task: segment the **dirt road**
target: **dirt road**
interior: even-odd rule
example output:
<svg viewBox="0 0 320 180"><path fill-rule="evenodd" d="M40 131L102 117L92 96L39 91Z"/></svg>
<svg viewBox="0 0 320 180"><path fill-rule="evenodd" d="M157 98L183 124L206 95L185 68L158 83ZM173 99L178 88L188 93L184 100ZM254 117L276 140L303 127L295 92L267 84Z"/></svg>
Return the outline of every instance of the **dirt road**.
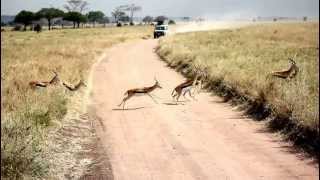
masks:
<svg viewBox="0 0 320 180"><path fill-rule="evenodd" d="M192 179L237 180L241 179L248 180L255 180L259 179L268 180L307 179L305 180L319 179L318 169L311 160L302 158L299 154L293 153L291 148L274 135L266 132L263 125L245 117L241 113L226 103L222 103L220 98L212 96L208 93L202 93L197 96L198 101L186 101L175 106L170 95L173 88L185 79L180 75L167 67L165 63L159 60L153 49L157 46L157 40L140 40L142 41L126 43L116 46L108 51L108 56L94 66L92 76L91 106L95 112L97 117L96 127L97 133L101 140L109 157L112 168L114 179L125 180L165 180L174 179L181 180ZM124 92L128 89L153 85L155 75L163 88L151 93L157 96L158 105L149 96L131 98L127 104L127 109L123 111L117 106L123 98Z"/></svg>

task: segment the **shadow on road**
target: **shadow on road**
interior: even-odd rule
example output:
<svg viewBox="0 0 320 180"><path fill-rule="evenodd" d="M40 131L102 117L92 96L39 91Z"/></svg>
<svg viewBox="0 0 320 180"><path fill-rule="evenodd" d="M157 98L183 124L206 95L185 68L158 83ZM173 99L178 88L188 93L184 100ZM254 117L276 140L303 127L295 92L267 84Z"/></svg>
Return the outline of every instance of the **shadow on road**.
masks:
<svg viewBox="0 0 320 180"><path fill-rule="evenodd" d="M124 108L126 109L119 108L115 108L111 110L115 111L125 111L136 110L146 108L144 107L137 107L135 108Z"/></svg>
<svg viewBox="0 0 320 180"><path fill-rule="evenodd" d="M161 104L170 105L186 105L183 103L163 103Z"/></svg>

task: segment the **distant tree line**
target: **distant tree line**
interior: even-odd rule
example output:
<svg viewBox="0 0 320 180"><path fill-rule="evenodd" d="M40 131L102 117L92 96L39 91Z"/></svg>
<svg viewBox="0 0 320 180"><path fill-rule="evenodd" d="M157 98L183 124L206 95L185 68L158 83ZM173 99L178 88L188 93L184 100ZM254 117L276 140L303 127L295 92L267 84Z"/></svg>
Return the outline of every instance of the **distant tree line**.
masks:
<svg viewBox="0 0 320 180"><path fill-rule="evenodd" d="M89 22L94 24L94 26L96 22L103 23L109 23L109 18L105 16L103 12L99 11L90 11L89 13L85 14L81 14L80 12L72 11L68 12L64 12L61 10L53 8L42 8L41 10L35 13L34 13L30 11L26 11L24 10L19 12L16 16L14 20L15 23L20 23L24 25L24 30L26 30L27 26L32 24L32 22L39 20L42 18L46 19L48 23L48 29L51 30L52 22L53 18L62 18L62 20L69 21L73 22L73 28L78 28L80 27L80 23L85 23Z"/></svg>
<svg viewBox="0 0 320 180"><path fill-rule="evenodd" d="M27 26L33 25L33 28L41 29L39 22L41 19L45 19L47 23L48 30L51 30L53 25L60 24L63 29L65 20L73 23L73 28L80 28L80 24L90 23L95 27L96 23L102 24L106 24L111 22L109 18L103 12L99 11L90 11L87 13L83 13L87 10L88 2L84 0L67 0L64 6L66 11L56 8L51 7L49 8L43 8L36 12L29 11L25 10L20 11L15 17L13 23L19 24L23 24L23 30L27 30ZM134 4L124 5L116 7L111 13L113 20L112 22L116 23L120 26L124 23L130 23L130 25L134 25L133 17L135 13L143 9L141 7ZM174 20L170 20L164 16L159 16L154 18L150 16L145 16L142 20L143 23L148 24L153 24L153 22L163 23L165 20L169 20L169 24L175 24ZM1 25L5 25L3 22ZM55 19L60 19L58 21ZM55 22L52 21L56 20Z"/></svg>
<svg viewBox="0 0 320 180"><path fill-rule="evenodd" d="M43 8L36 12L29 11L23 10L21 11L15 16L14 23L23 24L23 29L26 30L29 25L33 24L37 24L36 22L43 18L47 20L48 30L52 30L53 19L60 18L64 21L69 21L73 23L73 28L79 28L81 23L92 23L94 27L97 22L105 24L110 22L109 18L101 11L90 11L85 14L83 13L87 8L88 3L83 0L68 0L64 7L66 10L66 12L57 8ZM63 22L59 21L61 22L63 28Z"/></svg>
<svg viewBox="0 0 320 180"><path fill-rule="evenodd" d="M163 16L158 16L154 18L150 16L145 16L142 21L146 24L151 24L155 22L158 24L162 24L166 21L168 21L168 24L176 24L174 20L167 18L169 17Z"/></svg>

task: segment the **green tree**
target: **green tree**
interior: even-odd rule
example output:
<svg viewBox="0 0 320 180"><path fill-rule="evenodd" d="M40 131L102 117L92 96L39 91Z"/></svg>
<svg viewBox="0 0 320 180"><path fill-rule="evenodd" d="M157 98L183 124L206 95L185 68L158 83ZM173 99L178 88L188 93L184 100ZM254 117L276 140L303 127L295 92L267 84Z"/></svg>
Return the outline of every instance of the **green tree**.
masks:
<svg viewBox="0 0 320 180"><path fill-rule="evenodd" d="M81 22L85 22L87 21L87 17L78 12L69 12L67 13L66 13L63 19L68 21L72 21L73 23L73 28L77 27L76 26L76 23L78 28L79 28Z"/></svg>
<svg viewBox="0 0 320 180"><path fill-rule="evenodd" d="M79 29L79 24L82 23L83 23L82 26L83 24L88 22L88 17L85 15L81 15L80 20L81 21L77 22L78 26Z"/></svg>
<svg viewBox="0 0 320 180"><path fill-rule="evenodd" d="M64 12L61 10L54 8L43 8L37 12L36 15L37 19L44 18L46 18L48 21L48 27L50 31L51 29L52 19L55 18L59 17L63 17L64 16Z"/></svg>
<svg viewBox="0 0 320 180"><path fill-rule="evenodd" d="M104 16L105 16L103 12L99 11L90 11L87 15L88 20L89 22L93 22L93 26L95 27L95 23L98 22L102 22L104 20Z"/></svg>
<svg viewBox="0 0 320 180"><path fill-rule="evenodd" d="M27 11L23 10L19 12L15 17L14 22L16 23L20 23L24 24L24 30L26 30L26 27L31 24L35 17L34 13L30 11Z"/></svg>

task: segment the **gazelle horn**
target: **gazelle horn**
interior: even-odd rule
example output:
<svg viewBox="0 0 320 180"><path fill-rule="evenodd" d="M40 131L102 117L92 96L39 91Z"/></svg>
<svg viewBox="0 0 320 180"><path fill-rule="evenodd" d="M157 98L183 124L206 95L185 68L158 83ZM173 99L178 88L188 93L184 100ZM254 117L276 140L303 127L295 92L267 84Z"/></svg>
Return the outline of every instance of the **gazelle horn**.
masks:
<svg viewBox="0 0 320 180"><path fill-rule="evenodd" d="M155 76L154 79L157 83L158 81Z"/></svg>

